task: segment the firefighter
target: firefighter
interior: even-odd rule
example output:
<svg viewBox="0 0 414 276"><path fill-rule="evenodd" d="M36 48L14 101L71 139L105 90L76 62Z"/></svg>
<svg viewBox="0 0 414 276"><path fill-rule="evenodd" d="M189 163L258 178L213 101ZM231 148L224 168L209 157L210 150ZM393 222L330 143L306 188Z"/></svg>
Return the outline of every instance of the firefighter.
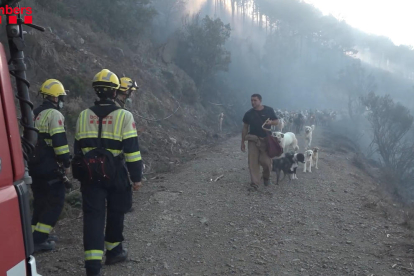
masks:
<svg viewBox="0 0 414 276"><path fill-rule="evenodd" d="M104 69L95 75L92 85L99 99L94 106L81 112L77 121L74 146L75 156L73 164L73 176L81 181L81 189L83 202L85 266L87 275L100 275L101 265L105 245L106 249L106 257L105 264L109 265L125 261L127 257L127 251L122 245L123 240L124 214L132 207L132 191L128 176L128 172L133 184L133 190L138 190L141 186L142 163L137 134L133 115L128 111L116 106L114 101L120 85L119 78L111 71ZM105 235L104 236L105 218L106 209L107 211Z"/></svg>
<svg viewBox="0 0 414 276"><path fill-rule="evenodd" d="M126 77L122 77L121 79L120 77L120 87L117 92L117 96L115 100L116 105L127 110L126 106L129 101L130 104L131 100L132 92L137 91L138 87L137 83L130 78Z"/></svg>
<svg viewBox="0 0 414 276"><path fill-rule="evenodd" d="M126 110L128 110L126 107L127 103L131 103L131 99L132 93L138 89L138 87L137 83L130 78L126 77L122 77L121 79L120 77L120 87L117 92L117 96L115 99L115 104L120 107ZM126 212L133 212L134 209L131 205L131 208Z"/></svg>
<svg viewBox="0 0 414 276"><path fill-rule="evenodd" d="M39 131L37 143L34 152L29 159L29 171L33 181L32 188L34 200L33 201L33 208L32 227L35 251L54 250L57 237L50 234L58 219L64 206L65 190L65 186L63 182L64 176L70 172L70 156L64 124L65 118L59 110L62 109L66 93L64 87L61 82L55 79L49 79L42 84L39 92L43 97L44 101L39 107L34 110L34 114L35 126Z"/></svg>

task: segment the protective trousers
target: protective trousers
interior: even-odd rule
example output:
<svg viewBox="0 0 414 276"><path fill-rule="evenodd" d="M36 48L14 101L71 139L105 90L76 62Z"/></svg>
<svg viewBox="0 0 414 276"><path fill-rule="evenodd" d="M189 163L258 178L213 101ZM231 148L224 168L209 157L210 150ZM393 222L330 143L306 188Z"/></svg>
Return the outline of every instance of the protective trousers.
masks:
<svg viewBox="0 0 414 276"><path fill-rule="evenodd" d="M106 189L97 184L86 184L82 183L82 191L84 220L84 230L85 269L90 273L98 274L101 269L104 249L104 245L107 249L106 256L116 256L122 253L122 248L124 220L124 214L132 207L132 191L130 185L128 188L121 191L113 189ZM104 237L105 219L105 213L107 209L107 216L105 233Z"/></svg>
<svg viewBox="0 0 414 276"><path fill-rule="evenodd" d="M31 186L33 194L33 206L32 227L34 243L37 244L45 242L48 238L51 231L55 225L63 209L65 196L65 187L63 182L61 181L56 182L51 185L47 184L49 180L38 178L33 178L33 183Z"/></svg>
<svg viewBox="0 0 414 276"><path fill-rule="evenodd" d="M271 163L271 159L268 155L266 151L266 141L262 138L257 138L257 140L248 140L248 161L249 169L251 177L251 182L259 186L261 178L260 173L260 166L264 167L263 168L263 180L270 180Z"/></svg>

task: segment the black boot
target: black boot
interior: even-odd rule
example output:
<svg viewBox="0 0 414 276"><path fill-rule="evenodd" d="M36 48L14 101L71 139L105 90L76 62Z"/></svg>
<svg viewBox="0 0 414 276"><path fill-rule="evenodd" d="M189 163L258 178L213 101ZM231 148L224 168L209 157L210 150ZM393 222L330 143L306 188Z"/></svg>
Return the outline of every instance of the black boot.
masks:
<svg viewBox="0 0 414 276"><path fill-rule="evenodd" d="M86 273L87 276L101 276L101 273L100 272L96 273L91 272L87 270Z"/></svg>
<svg viewBox="0 0 414 276"><path fill-rule="evenodd" d="M35 242L34 247L34 252L46 251L50 251L55 249L55 243L54 241L50 241L46 240L45 242L36 244Z"/></svg>
<svg viewBox="0 0 414 276"><path fill-rule="evenodd" d="M126 249L123 249L121 253L116 256L113 257L109 255L106 256L105 265L112 265L117 263L126 261L128 256L128 253Z"/></svg>
<svg viewBox="0 0 414 276"><path fill-rule="evenodd" d="M55 235L49 235L48 239L46 240L49 241L54 241L55 243L59 241L59 238Z"/></svg>

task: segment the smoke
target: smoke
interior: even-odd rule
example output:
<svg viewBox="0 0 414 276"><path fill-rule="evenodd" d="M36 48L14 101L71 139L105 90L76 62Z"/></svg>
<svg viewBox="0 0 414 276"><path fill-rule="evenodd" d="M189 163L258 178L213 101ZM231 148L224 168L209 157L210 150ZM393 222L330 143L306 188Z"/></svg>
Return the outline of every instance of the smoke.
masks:
<svg viewBox="0 0 414 276"><path fill-rule="evenodd" d="M226 45L231 54L232 61L229 70L226 74L220 74L219 78L226 78L230 89L234 90L238 97L248 99L251 94L258 93L263 96L264 104L277 108L294 110L303 109L333 109L343 114L350 114L349 109L360 96L372 91L380 95L391 94L397 102L402 102L410 108L414 107L413 97L406 97L413 92L414 71L411 63L395 56L397 52L414 60L414 53L409 47L395 46L389 39L366 34L331 16L325 16L313 7L300 1L290 0L265 1L261 0L187 0L184 11L191 14L200 13L201 17L208 15L213 18L220 18L225 24L230 23L232 30L231 37ZM174 24L167 24L170 28L169 34L173 33L172 29L180 29L180 19L184 14L180 12L175 15ZM177 1L175 0L155 0L159 1Z"/></svg>
<svg viewBox="0 0 414 276"><path fill-rule="evenodd" d="M360 103L360 98L371 92L381 95L390 94L395 102L400 103L412 110L414 109L414 65L414 52L412 47L404 46L395 46L388 38L366 34L352 27L332 16L325 16L318 10L302 1L296 0L187 0L184 9L166 9L163 2L171 3L178 0L154 0L160 13L157 27L162 30L157 33L159 41L165 41L181 27L186 14L191 15L199 13L201 18L207 15L214 19L219 17L225 24L230 23L232 31L226 46L231 53L231 62L228 72L219 73L216 77L216 85L214 89L222 91L209 96L212 103L225 103L229 105L238 105L240 115L250 108L250 95L257 93L263 96L263 104L282 110L336 110L339 119L331 126L331 131L354 142L359 147L359 151L369 158L381 160L377 153L370 152L370 145L373 138L371 128L366 118L366 111Z"/></svg>

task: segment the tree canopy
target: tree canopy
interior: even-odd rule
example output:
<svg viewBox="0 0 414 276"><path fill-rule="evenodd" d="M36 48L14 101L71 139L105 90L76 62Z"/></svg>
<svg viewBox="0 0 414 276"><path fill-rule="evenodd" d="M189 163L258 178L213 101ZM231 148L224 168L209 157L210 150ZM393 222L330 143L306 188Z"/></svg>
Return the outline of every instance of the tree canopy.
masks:
<svg viewBox="0 0 414 276"><path fill-rule="evenodd" d="M203 82L213 76L220 71L227 71L231 60L230 52L225 47L225 42L229 39L231 32L230 24L225 25L219 18L213 19L207 16L200 20L199 14L193 17L185 24L180 36L180 43L177 61L178 65L184 69L195 81L198 86L202 86Z"/></svg>

